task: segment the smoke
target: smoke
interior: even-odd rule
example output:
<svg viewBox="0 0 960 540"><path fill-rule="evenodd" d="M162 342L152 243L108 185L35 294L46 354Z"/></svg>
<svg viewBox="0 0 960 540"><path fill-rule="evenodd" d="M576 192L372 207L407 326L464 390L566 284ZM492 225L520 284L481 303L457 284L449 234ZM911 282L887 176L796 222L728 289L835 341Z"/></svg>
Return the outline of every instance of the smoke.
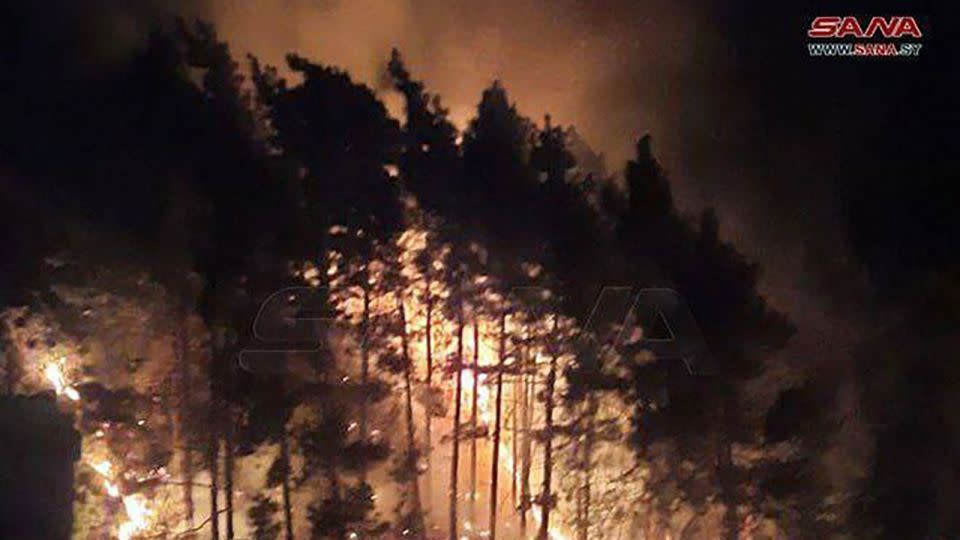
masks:
<svg viewBox="0 0 960 540"><path fill-rule="evenodd" d="M324 63L344 67L355 77L376 88L392 47L399 47L416 75L425 80L429 89L440 94L461 128L472 115L483 88L500 78L523 112L539 121L546 112L563 124L575 124L593 145L604 150L616 169L632 154L632 140L644 130L670 137L676 93L703 32L691 19L693 15L669 1L607 3L604 7L572 0L496 0L482 3L459 0L402 0L398 2L319 0L270 0L255 2L208 0L203 15L212 20L237 53L252 53L269 63L282 66L284 54L294 51Z"/></svg>
<svg viewBox="0 0 960 540"><path fill-rule="evenodd" d="M669 173L678 205L691 213L711 205L720 209L726 235L764 262L782 260L782 253L761 256L770 239L758 238L771 199L769 186L763 185L748 138L756 132L757 120L736 71L736 56L730 35L708 7L669 0L612 0L601 5L583 0L397 0L154 0L132 4L115 0L94 0L81 8L64 0L51 0L61 5L39 20L60 30L51 34L76 33L92 66L108 65L134 50L155 24L171 14L212 21L239 61L249 54L284 71L286 54L295 52L319 62L344 68L356 79L376 89L392 114L402 115L402 99L385 86L385 64L394 46L401 50L415 76L424 80L429 91L440 95L454 122L462 129L474 114L483 89L499 78L524 114L540 122L546 113L558 124L573 125L589 144L604 154L608 171L619 172L634 153L633 143L645 132L654 135L656 154Z"/></svg>
<svg viewBox="0 0 960 540"><path fill-rule="evenodd" d="M770 110L757 110L751 101L760 82L747 80L740 71L737 37L707 4L696 7L673 0L590 2L579 0L406 0L383 2L376 0L203 0L202 4L183 2L181 13L211 20L239 59L249 53L283 70L285 54L293 51L320 62L345 68L352 76L376 89L394 115L402 115L401 97L384 87L384 68L392 47L400 48L414 74L442 98L456 124L463 129L474 113L483 89L499 78L524 114L538 121L549 113L556 124L573 125L591 146L605 154L607 170L618 173L633 154L635 140L645 132L654 135L657 155L669 174L679 207L693 214L710 205L720 209L724 235L766 266L777 265L768 293L773 295L794 285L795 270L786 279L781 271L801 267L804 237L796 234L821 191L808 180L818 173L775 170L801 157L803 149L814 147L814 136L791 135L784 150L762 139L769 133L763 117ZM802 185L803 204L786 206L783 201L798 201L797 193L781 187Z"/></svg>

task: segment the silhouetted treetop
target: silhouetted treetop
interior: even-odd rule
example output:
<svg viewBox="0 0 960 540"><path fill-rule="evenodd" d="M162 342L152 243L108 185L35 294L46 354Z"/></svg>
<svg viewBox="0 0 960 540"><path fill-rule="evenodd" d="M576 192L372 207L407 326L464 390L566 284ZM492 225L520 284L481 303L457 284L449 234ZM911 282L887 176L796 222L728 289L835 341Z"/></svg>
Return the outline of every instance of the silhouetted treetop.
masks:
<svg viewBox="0 0 960 540"><path fill-rule="evenodd" d="M399 124L388 115L385 107L368 87L353 82L348 74L338 69L317 64L297 55L289 55L287 59L290 69L303 78L301 82L293 86L276 76L275 71L261 69L259 62L252 61L253 80L270 122L274 147L300 167L305 201L314 223L324 228L345 222L373 237L384 237L399 227L401 219L395 184L388 173L389 167L396 166L400 148Z"/></svg>

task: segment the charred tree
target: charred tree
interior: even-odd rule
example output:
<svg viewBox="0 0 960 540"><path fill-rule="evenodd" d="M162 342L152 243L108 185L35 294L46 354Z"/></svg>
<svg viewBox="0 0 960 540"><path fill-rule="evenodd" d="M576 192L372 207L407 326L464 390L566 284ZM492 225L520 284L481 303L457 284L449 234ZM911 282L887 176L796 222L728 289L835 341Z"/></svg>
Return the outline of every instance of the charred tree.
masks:
<svg viewBox="0 0 960 540"><path fill-rule="evenodd" d="M178 409L177 416L174 426L174 448L179 450L180 468L183 479L183 499L187 522L191 528L194 524L193 477L193 461L190 441L187 435L186 422L190 414L191 378L189 354L189 334L186 310L181 310L178 316L175 338L175 351L177 364L176 387Z"/></svg>
<svg viewBox="0 0 960 540"><path fill-rule="evenodd" d="M285 426L280 436L281 483L282 503L284 519L285 540L294 540L292 517L292 508L290 488L290 454L288 438Z"/></svg>
<svg viewBox="0 0 960 540"><path fill-rule="evenodd" d="M431 281L428 277L426 284L426 296L425 300L426 306L425 322L426 386L427 405L425 409L425 446L427 470L427 480L426 485L428 490L427 497L431 498L430 488L431 484L430 479L433 475L432 466L432 419L433 415L432 406L433 388L432 384L433 378L433 322L433 298L431 288Z"/></svg>
<svg viewBox="0 0 960 540"><path fill-rule="evenodd" d="M416 535L421 538L426 528L423 521L423 508L419 485L419 471L417 463L419 459L419 453L417 449L413 409L412 368L412 362L409 352L409 348L405 310L402 299L398 299L398 308L401 326L402 352L404 371L405 401L407 432L407 462L409 478L409 486L411 501L411 515Z"/></svg>
<svg viewBox="0 0 960 540"><path fill-rule="evenodd" d="M521 371L515 374L512 384L512 404L510 417L511 435L511 447L513 467L511 471L511 484L512 506L514 509L518 509L518 466L520 463L520 444L519 440L520 428L520 419L522 379ZM522 355L519 354L515 364L519 366Z"/></svg>
<svg viewBox="0 0 960 540"><path fill-rule="evenodd" d="M579 490L578 499L579 512L578 519L578 540L589 540L589 533L592 498L592 466L593 454L596 442L596 417L599 407L598 400L595 394L591 394L588 398L585 418L584 437L581 460L579 466L582 476L582 483Z"/></svg>
<svg viewBox="0 0 960 540"><path fill-rule="evenodd" d="M501 312L499 334L498 359L496 372L495 411L493 431L493 443L491 466L491 477L489 497L490 501L490 517L489 526L490 540L496 540L497 518L497 507L499 495L499 460L501 433L501 426L503 379L506 359L506 311Z"/></svg>
<svg viewBox="0 0 960 540"><path fill-rule="evenodd" d="M527 513L530 508L531 500L531 490L530 481L532 450L531 428L532 424L532 403L534 387L534 379L530 364L529 351L525 350L522 380L523 391L522 400L522 425L521 432L522 436L521 451L520 500L520 527L525 529L527 521Z"/></svg>
<svg viewBox="0 0 960 540"><path fill-rule="evenodd" d="M224 429L224 488L225 492L226 536L226 540L234 540L235 536L234 523L234 499L233 495L234 487L235 418L232 407L228 406L226 414L227 420Z"/></svg>
<svg viewBox="0 0 960 540"><path fill-rule="evenodd" d="M723 540L738 540L740 536L740 522L738 518L739 495L736 474L732 459L732 447L731 434L735 428L734 402L735 398L731 389L722 386L721 390L719 411L720 421L724 427L718 434L718 446L717 467L722 499L725 507L723 518Z"/></svg>
<svg viewBox="0 0 960 540"><path fill-rule="evenodd" d="M549 540L549 535L551 511L554 505L554 496L552 490L554 418L554 397L559 350L559 344L555 341L551 346L549 370L547 376L544 398L545 425L543 434L544 442L543 481L540 502L542 509L542 514L538 536L538 540ZM554 315L554 340L559 339L558 330L558 316Z"/></svg>
<svg viewBox="0 0 960 540"><path fill-rule="evenodd" d="M464 327L463 306L461 294L458 290L457 307L457 351L455 359L455 409L454 416L450 481L449 522L449 540L458 540L458 485L459 451L461 432L462 373L463 367L463 339Z"/></svg>
<svg viewBox="0 0 960 540"><path fill-rule="evenodd" d="M470 504L471 518L475 520L475 503L477 495L477 450L478 428L478 398L480 381L479 376L479 349L480 345L479 332L479 317L475 313L473 328L473 358L472 367L473 385L471 409L470 428L471 443L470 450Z"/></svg>
<svg viewBox="0 0 960 540"><path fill-rule="evenodd" d="M207 457L210 476L210 489L209 487L210 509L211 539L215 540L219 540L220 536L219 527L219 508L218 504L219 486L218 480L219 474L219 452L220 438L219 431L216 427L217 423L216 404L212 402L210 416L210 431L208 440Z"/></svg>
<svg viewBox="0 0 960 540"><path fill-rule="evenodd" d="M369 358L370 306L370 294L367 281L365 278L362 285L363 291L363 309L360 332L361 348L361 385L362 397L359 427L360 431L360 439L363 444L367 444L368 438L369 390ZM361 482L366 482L367 474L367 468L366 463L362 463L360 473Z"/></svg>

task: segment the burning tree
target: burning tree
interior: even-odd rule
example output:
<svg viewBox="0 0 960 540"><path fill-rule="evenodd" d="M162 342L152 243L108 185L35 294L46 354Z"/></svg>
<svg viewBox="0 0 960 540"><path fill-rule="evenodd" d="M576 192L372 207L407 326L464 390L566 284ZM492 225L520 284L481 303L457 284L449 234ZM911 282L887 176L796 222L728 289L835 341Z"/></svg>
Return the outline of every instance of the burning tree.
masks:
<svg viewBox="0 0 960 540"><path fill-rule="evenodd" d="M396 51L387 66L390 80L406 101L405 123L391 119L375 92L340 70L293 55L287 58L290 81L252 59L252 96L228 50L207 25L182 25L157 36L131 67L133 90L162 81L166 91L137 103L136 110L159 110L145 121L152 137L130 144L148 158L155 143L180 159L143 179L161 203L143 197L136 185L117 197L140 205L143 223L94 251L89 240L65 236L68 254L50 258L39 295L4 314L4 386L9 393L53 392L84 438L76 476L78 537L285 538L579 538L745 537L769 523L790 499L756 497L757 486L791 471L802 445L760 426L743 391L790 335L790 326L756 294L757 269L719 237L717 216L708 212L695 225L680 215L646 138L627 168L625 190L589 175L599 164L577 165L574 154L589 156L573 131L546 118L540 127L521 114L499 82L485 90L462 141L439 100L412 76ZM648 350L661 328L626 316L629 303L599 315L590 309L604 284L658 284L682 290L725 372L709 381ZM168 116L191 119L182 141Z"/></svg>

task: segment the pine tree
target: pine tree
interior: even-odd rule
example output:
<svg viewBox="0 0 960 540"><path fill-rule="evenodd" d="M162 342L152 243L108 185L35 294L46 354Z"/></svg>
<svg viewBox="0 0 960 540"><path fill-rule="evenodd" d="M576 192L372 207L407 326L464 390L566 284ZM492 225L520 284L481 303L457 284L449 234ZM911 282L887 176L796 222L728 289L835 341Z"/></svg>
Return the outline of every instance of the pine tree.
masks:
<svg viewBox="0 0 960 540"><path fill-rule="evenodd" d="M496 381L494 422L492 444L491 475L490 490L489 489L490 503L489 532L491 540L496 540L498 515L500 454L503 400L503 380L507 367L506 363L507 357L507 311L504 307L500 312L498 359L495 371Z"/></svg>
<svg viewBox="0 0 960 540"><path fill-rule="evenodd" d="M442 294L446 284L445 277L447 271L449 246L445 244L435 231L438 224L427 216L414 216L411 221L415 224L421 221L425 229L422 233L423 246L412 250L414 254L410 270L416 275L407 285L411 289L410 296L423 306L423 315L424 325L422 331L412 331L410 338L416 337L423 340L425 352L425 369L424 382L419 393L418 399L424 410L424 425L425 437L424 448L426 473L427 477L425 495L426 500L432 500L429 488L432 482L433 470L432 456L433 446L433 418L446 416L448 408L443 392L436 379L438 365L435 354L437 339L436 325L444 310Z"/></svg>
<svg viewBox="0 0 960 540"><path fill-rule="evenodd" d="M439 96L426 92L423 83L412 78L399 52L394 48L387 68L395 89L404 96L406 119L403 129L403 147L400 159L400 168L406 186L417 198L427 211L437 212L442 216L462 216L463 203L455 191L455 179L460 177L459 153L456 142L457 131L448 118L448 112L441 104Z"/></svg>
<svg viewBox="0 0 960 540"><path fill-rule="evenodd" d="M173 446L179 452L183 486L183 495L187 524L192 527L194 523L193 478L193 459L190 441L187 435L188 431L186 427L187 419L191 414L190 406L191 390L191 376L189 352L189 332L187 316L182 305L178 310L176 326L175 345L175 353L177 357L176 385L177 403L177 416L174 426Z"/></svg>
<svg viewBox="0 0 960 540"><path fill-rule="evenodd" d="M402 296L398 300L398 310L401 327L403 372L407 438L407 450L404 460L407 470L411 501L408 516L403 522L403 530L411 531L414 537L422 537L426 529L424 524L423 507L419 486L419 462L420 452L417 448L415 425L413 410L412 361L409 351L406 314Z"/></svg>
<svg viewBox="0 0 960 540"><path fill-rule="evenodd" d="M453 366L455 382L452 445L452 454L450 467L449 502L449 540L458 540L459 521L458 514L459 495L458 486L460 459L462 386L463 382L463 364L464 317L463 296L464 292L462 285L457 285L454 292L454 305L456 325L456 355L453 360Z"/></svg>
<svg viewBox="0 0 960 540"><path fill-rule="evenodd" d="M469 497L470 519L475 522L475 511L477 492L477 440L479 436L478 429L478 402L480 386L480 366L479 361L480 337L480 314L475 306L473 315L472 334L472 357L471 370L473 381L473 386L471 394L471 409L469 425L470 445L470 484Z"/></svg>
<svg viewBox="0 0 960 540"><path fill-rule="evenodd" d="M624 213L619 218L617 234L622 245L641 246L625 252L634 272L648 281L666 283L681 291L702 331L711 353L723 370L718 378L705 379L689 372L687 366L669 361L638 364L631 367L634 389L647 429L637 440L642 450L656 440L674 440L684 453L684 457L705 466L715 464L715 490L721 495L726 511L722 536L735 539L741 526L735 513L744 500L743 491L747 484L733 462L731 451L732 443L746 438L736 391L738 385L759 373L765 353L782 347L794 331L783 316L769 308L756 290L758 270L731 247L719 239L717 218L710 210L703 215L699 227L693 228L678 215L664 173L652 154L650 137L642 137L637 146L637 156L627 167L628 196ZM628 360L635 357L636 350L623 355Z"/></svg>
<svg viewBox="0 0 960 540"><path fill-rule="evenodd" d="M555 390L558 371L559 343L559 323L558 316L554 314L553 330L551 338L552 343L548 347L548 353L550 357L549 369L543 396L545 416L545 426L541 436L544 444L543 483L542 491L538 498L542 509L540 528L538 535L539 540L549 540L551 511L556 503L553 491L552 477L554 466L554 458L553 451L555 432L554 416L555 412Z"/></svg>

